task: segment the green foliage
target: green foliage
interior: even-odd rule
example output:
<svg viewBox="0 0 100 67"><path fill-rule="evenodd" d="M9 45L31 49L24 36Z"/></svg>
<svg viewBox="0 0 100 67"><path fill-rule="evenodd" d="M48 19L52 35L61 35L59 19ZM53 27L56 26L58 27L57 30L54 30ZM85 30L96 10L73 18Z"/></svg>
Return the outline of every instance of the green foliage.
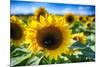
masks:
<svg viewBox="0 0 100 67"><path fill-rule="evenodd" d="M15 66L20 65L18 66L29 65L38 65L43 57L43 53L41 52L37 53L36 55L30 52L29 52L25 49L20 48L16 48L15 50L11 52L11 66Z"/></svg>
<svg viewBox="0 0 100 67"><path fill-rule="evenodd" d="M24 61L25 60L31 57L31 54L29 53L24 49L16 48L15 50L11 52L11 66L17 65Z"/></svg>

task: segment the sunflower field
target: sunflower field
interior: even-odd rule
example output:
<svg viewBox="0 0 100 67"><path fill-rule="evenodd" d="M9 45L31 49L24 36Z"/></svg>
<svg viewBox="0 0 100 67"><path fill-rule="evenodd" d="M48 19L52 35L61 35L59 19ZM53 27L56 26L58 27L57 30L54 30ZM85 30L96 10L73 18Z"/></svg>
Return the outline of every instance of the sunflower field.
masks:
<svg viewBox="0 0 100 67"><path fill-rule="evenodd" d="M11 66L28 66L37 65L54 64L69 63L86 62L91 62L95 61L95 16L83 15L78 15L71 13L67 13L63 15L60 15L48 13L48 11L43 7L41 7L37 9L33 15L11 15L10 18L10 50Z"/></svg>

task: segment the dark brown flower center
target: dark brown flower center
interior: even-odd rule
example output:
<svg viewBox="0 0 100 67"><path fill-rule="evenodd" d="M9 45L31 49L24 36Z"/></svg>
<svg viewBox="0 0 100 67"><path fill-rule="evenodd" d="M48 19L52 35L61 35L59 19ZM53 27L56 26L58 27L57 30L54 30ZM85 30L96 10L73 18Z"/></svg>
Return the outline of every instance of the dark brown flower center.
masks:
<svg viewBox="0 0 100 67"><path fill-rule="evenodd" d="M66 18L66 20L67 22L72 23L74 20L74 16L70 15Z"/></svg>
<svg viewBox="0 0 100 67"><path fill-rule="evenodd" d="M21 28L18 24L12 23L11 22L10 33L10 38L14 40L18 40L22 38L23 33Z"/></svg>
<svg viewBox="0 0 100 67"><path fill-rule="evenodd" d="M82 17L80 17L79 20L82 21Z"/></svg>
<svg viewBox="0 0 100 67"><path fill-rule="evenodd" d="M73 40L77 40L77 36L76 35L73 39Z"/></svg>
<svg viewBox="0 0 100 67"><path fill-rule="evenodd" d="M95 22L95 18L93 18L93 22Z"/></svg>
<svg viewBox="0 0 100 67"><path fill-rule="evenodd" d="M58 28L54 27L50 26L52 27L46 27L40 30L38 30L37 37L37 41L40 46L46 48L50 50L56 49L61 45L62 41L62 33L61 32Z"/></svg>
<svg viewBox="0 0 100 67"><path fill-rule="evenodd" d="M89 23L86 25L89 27L92 25Z"/></svg>

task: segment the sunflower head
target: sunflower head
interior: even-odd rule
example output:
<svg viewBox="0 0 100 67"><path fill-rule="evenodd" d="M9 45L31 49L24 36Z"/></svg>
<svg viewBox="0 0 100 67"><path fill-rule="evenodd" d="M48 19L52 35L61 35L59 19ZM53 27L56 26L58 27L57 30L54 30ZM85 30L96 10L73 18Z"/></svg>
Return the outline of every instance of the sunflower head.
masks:
<svg viewBox="0 0 100 67"><path fill-rule="evenodd" d="M95 17L93 17L92 21L95 22Z"/></svg>
<svg viewBox="0 0 100 67"><path fill-rule="evenodd" d="M87 20L88 22L89 18L88 16L80 16L79 18L79 22L80 21L84 23L86 23Z"/></svg>
<svg viewBox="0 0 100 67"><path fill-rule="evenodd" d="M83 32L81 33L73 34L73 40L79 41L81 43L85 45L86 43L86 37Z"/></svg>
<svg viewBox="0 0 100 67"><path fill-rule="evenodd" d="M10 26L10 34L11 42L12 42L16 45L14 46L18 46L21 42L22 44L22 42L24 39L24 30L25 30L22 20L16 17L17 16L13 16L9 19L11 19Z"/></svg>
<svg viewBox="0 0 100 67"><path fill-rule="evenodd" d="M38 8L34 14L34 18L39 21L39 18L41 15L45 17L49 14L48 13L45 9L44 7L39 7L41 8Z"/></svg>
<svg viewBox="0 0 100 67"><path fill-rule="evenodd" d="M93 17L90 17L90 21L93 22L95 22L95 16L91 16Z"/></svg>
<svg viewBox="0 0 100 67"><path fill-rule="evenodd" d="M65 14L64 18L67 23L71 24L76 21L74 20L76 19L74 15L75 14L69 13L67 14Z"/></svg>
<svg viewBox="0 0 100 67"><path fill-rule="evenodd" d="M42 16L40 16L40 22L35 20L32 21L29 25L29 29L26 31L30 33L28 34L27 34L26 38L30 38L29 39L32 43L29 47L28 49L33 51L34 53L34 50L39 49L44 51L45 52L45 56L48 57L50 57L52 60L54 57L55 61L58 57L59 56L63 53L66 53L66 50L70 49L68 47L70 46L71 36L71 30L69 28L67 23L62 20L64 19L60 20L59 19L57 20L52 16L50 15L46 18L45 18ZM36 45L37 47L37 48L35 47Z"/></svg>
<svg viewBox="0 0 100 67"><path fill-rule="evenodd" d="M85 24L85 28L91 28L92 24L92 22L91 21L87 21Z"/></svg>

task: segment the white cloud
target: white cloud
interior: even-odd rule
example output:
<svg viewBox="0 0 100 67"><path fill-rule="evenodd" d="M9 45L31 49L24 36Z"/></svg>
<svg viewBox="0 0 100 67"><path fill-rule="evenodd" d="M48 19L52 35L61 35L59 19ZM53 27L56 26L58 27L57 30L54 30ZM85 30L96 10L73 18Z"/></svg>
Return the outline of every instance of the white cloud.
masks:
<svg viewBox="0 0 100 67"><path fill-rule="evenodd" d="M66 8L61 11L59 12L63 13L63 14L72 12L71 9L72 8Z"/></svg>
<svg viewBox="0 0 100 67"><path fill-rule="evenodd" d="M91 16L91 12L89 12L86 10L90 8L88 7L84 7L80 6L79 8L78 6L78 9L76 13L82 15L89 15L90 14Z"/></svg>
<svg viewBox="0 0 100 67"><path fill-rule="evenodd" d="M88 13L85 11L80 11L79 14L83 15L87 15Z"/></svg>
<svg viewBox="0 0 100 67"><path fill-rule="evenodd" d="M80 11L76 12L76 14L83 15L91 15L93 13L85 11L83 10L84 11Z"/></svg>
<svg viewBox="0 0 100 67"><path fill-rule="evenodd" d="M84 7L80 6L79 8L78 6L78 10L84 10Z"/></svg>
<svg viewBox="0 0 100 67"><path fill-rule="evenodd" d="M15 14L28 14L29 12L30 11L23 8L19 7L14 7L16 8L11 10L12 12L10 13Z"/></svg>
<svg viewBox="0 0 100 67"><path fill-rule="evenodd" d="M18 7L17 7L13 10L16 11L18 11L22 8Z"/></svg>
<svg viewBox="0 0 100 67"><path fill-rule="evenodd" d="M35 11L37 8L36 7L32 7L32 11Z"/></svg>
<svg viewBox="0 0 100 67"><path fill-rule="evenodd" d="M18 12L22 9L19 7L15 7L14 9L12 8L11 12L12 14L16 14L16 12Z"/></svg>
<svg viewBox="0 0 100 67"><path fill-rule="evenodd" d="M80 6L79 8L78 6L78 10L86 10L91 8L87 6L87 7Z"/></svg>
<svg viewBox="0 0 100 67"><path fill-rule="evenodd" d="M20 12L23 14L28 14L30 12L28 10L24 9L22 9L24 10Z"/></svg>

